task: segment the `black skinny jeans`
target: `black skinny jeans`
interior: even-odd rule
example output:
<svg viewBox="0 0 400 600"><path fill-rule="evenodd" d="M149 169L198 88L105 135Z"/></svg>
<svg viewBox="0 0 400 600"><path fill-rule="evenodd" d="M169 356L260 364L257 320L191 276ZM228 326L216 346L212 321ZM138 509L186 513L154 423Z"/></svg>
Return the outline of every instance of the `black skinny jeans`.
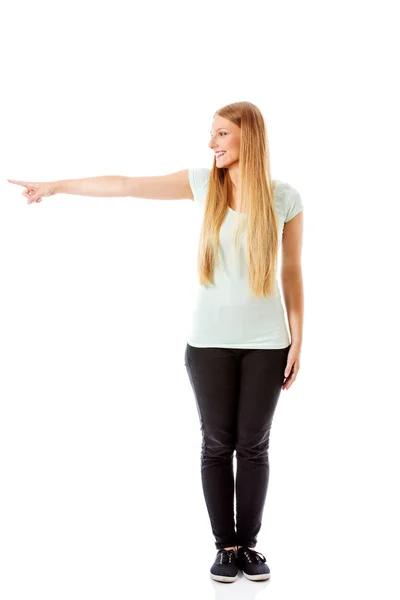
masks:
<svg viewBox="0 0 400 600"><path fill-rule="evenodd" d="M268 453L270 432L273 416L284 380L284 372L290 346L280 349L197 348L186 343L185 364L196 401L202 435L201 460L201 472L203 491L217 549L239 545L254 548L261 525L269 478L269 460ZM234 484L233 456L236 449L236 484ZM234 517L234 485L236 493L236 531Z"/></svg>

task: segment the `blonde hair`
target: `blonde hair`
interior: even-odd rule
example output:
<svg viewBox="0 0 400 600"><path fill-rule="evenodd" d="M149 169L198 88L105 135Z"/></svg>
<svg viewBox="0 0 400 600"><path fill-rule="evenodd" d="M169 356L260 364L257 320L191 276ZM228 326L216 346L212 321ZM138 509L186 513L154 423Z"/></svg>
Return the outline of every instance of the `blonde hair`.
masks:
<svg viewBox="0 0 400 600"><path fill-rule="evenodd" d="M236 194L241 213L237 215L236 227L234 231L234 244L237 251L245 221L247 222L247 234L245 242L245 256L248 267L248 278L250 287L255 297L274 295L278 248L278 222L273 199L273 183L271 179L268 141L264 119L259 109L251 102L236 102L220 108L215 114L227 119L240 127L241 131L239 158L240 184ZM232 191L232 183L227 168L216 168L215 156L211 171L198 250L198 271L200 284L206 286L214 283L213 276L215 264L219 264L219 232L229 206L229 197Z"/></svg>

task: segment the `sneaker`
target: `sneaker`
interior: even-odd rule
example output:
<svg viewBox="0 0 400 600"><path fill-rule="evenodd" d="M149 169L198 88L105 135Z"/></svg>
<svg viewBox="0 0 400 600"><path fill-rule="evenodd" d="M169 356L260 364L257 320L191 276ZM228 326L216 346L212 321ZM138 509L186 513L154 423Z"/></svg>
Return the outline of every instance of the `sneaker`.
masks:
<svg viewBox="0 0 400 600"><path fill-rule="evenodd" d="M232 582L236 580L238 575L237 555L235 550L231 550L219 549L214 562L210 569L211 578L220 582Z"/></svg>
<svg viewBox="0 0 400 600"><path fill-rule="evenodd" d="M251 580L265 580L270 578L270 570L266 562L266 558L260 553L247 547L241 546L237 552L237 562L238 566L246 577Z"/></svg>

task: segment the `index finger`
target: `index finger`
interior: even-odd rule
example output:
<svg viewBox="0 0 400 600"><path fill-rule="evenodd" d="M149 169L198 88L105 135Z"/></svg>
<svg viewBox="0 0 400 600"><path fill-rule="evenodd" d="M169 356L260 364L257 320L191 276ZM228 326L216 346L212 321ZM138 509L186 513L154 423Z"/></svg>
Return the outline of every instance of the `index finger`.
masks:
<svg viewBox="0 0 400 600"><path fill-rule="evenodd" d="M8 179L7 181L25 186L28 186L29 184L29 182L20 181L16 180Z"/></svg>

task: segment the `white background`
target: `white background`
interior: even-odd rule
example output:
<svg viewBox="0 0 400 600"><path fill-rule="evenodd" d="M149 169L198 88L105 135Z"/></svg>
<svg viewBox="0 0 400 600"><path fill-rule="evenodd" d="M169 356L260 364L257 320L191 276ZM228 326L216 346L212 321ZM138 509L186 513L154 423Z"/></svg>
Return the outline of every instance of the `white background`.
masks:
<svg viewBox="0 0 400 600"><path fill-rule="evenodd" d="M312 599L399 597L399 504L398 365L399 361L398 276L399 159L398 24L394 17L395 2L192 2L32 3L10 0L1 8L1 69L0 360L1 599L126 599L168 596L185 599L256 598L285 599L299 595ZM300 373L290 389L281 393L271 434L269 489L257 549L265 555L273 576L267 584L240 578L229 586L212 581L208 573L216 552L200 481L200 424L184 361L186 337L197 284L196 262L199 222L190 200L174 201L58 195L27 206L22 187L7 183L7 178L38 182L108 175L162 175L190 167L211 167L213 155L207 144L215 110L239 99L255 103L264 114L270 146L272 175L299 189L304 203L303 271L305 296L304 336Z"/></svg>

